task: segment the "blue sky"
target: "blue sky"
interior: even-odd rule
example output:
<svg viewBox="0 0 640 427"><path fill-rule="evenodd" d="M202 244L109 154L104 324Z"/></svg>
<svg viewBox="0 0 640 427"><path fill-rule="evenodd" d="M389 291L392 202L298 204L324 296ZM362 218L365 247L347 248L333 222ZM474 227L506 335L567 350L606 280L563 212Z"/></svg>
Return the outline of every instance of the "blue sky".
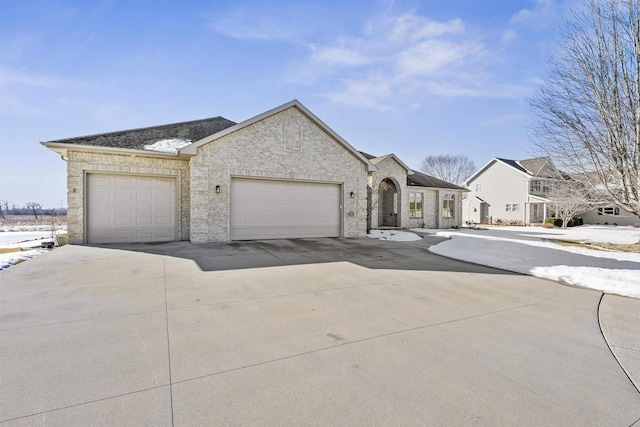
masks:
<svg viewBox="0 0 640 427"><path fill-rule="evenodd" d="M377 155L393 152L414 169L427 154L467 154L479 167L495 156L518 159L532 156L528 132L531 121L526 102L540 80L557 34L557 25L574 0L326 1L170 1L164 0L58 1L0 0L0 198L19 205L35 200L48 207L66 206L66 163L38 142L89 134L219 116L239 122L296 98L357 149Z"/></svg>

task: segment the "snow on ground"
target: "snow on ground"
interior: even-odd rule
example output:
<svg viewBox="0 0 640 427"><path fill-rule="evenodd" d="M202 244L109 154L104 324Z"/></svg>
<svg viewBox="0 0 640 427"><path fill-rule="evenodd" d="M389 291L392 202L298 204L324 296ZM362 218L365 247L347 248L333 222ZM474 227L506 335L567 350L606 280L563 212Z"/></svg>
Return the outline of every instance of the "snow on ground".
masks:
<svg viewBox="0 0 640 427"><path fill-rule="evenodd" d="M41 254L50 251L46 249L33 249L29 250L21 251L6 253L0 253L0 271L10 267L19 261L23 261L34 257Z"/></svg>
<svg viewBox="0 0 640 427"><path fill-rule="evenodd" d="M165 139L154 142L156 143L145 145L144 148L145 150L152 151L176 154L177 150L186 146L192 143L192 141L184 139L176 138L171 139Z"/></svg>
<svg viewBox="0 0 640 427"><path fill-rule="evenodd" d="M559 229L547 229L540 227L494 227L476 230L472 229L448 230L416 229L412 231L427 233L449 238L451 239L430 247L430 251L444 256L516 272L559 281L621 295L640 298L640 253L600 250L571 246L562 246L549 239L592 242L633 243L640 241L640 229L631 227L599 226L582 226L565 230Z"/></svg>
<svg viewBox="0 0 640 427"><path fill-rule="evenodd" d="M421 237L413 233L403 231L391 230L371 230L367 237L376 238L381 240L402 241L410 241L421 240Z"/></svg>
<svg viewBox="0 0 640 427"><path fill-rule="evenodd" d="M29 226L6 226L0 227L0 249L24 249L5 253L0 253L0 271L13 265L17 262L29 259L41 254L50 251L45 249L41 249L41 243L44 241L51 241L52 237L51 226L47 225L33 225ZM57 227L57 234L61 234L66 233L66 225Z"/></svg>

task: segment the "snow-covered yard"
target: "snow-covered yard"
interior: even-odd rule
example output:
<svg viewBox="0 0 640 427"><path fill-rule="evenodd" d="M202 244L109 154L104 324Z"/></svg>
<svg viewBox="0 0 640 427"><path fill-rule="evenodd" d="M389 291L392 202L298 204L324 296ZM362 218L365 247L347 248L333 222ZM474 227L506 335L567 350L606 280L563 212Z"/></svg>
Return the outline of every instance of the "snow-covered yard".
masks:
<svg viewBox="0 0 640 427"><path fill-rule="evenodd" d="M436 230L432 229L413 229L413 232L431 234L451 239L430 247L430 251L444 256L516 272L560 281L574 285L581 286L630 297L640 298L640 253L633 253L602 249L597 249L597 243L632 244L640 242L640 229L632 227L600 226L582 226L563 230L538 227L493 227L485 229ZM593 243L594 248L569 245L561 245L562 241Z"/></svg>
<svg viewBox="0 0 640 427"><path fill-rule="evenodd" d="M52 237L51 226L45 225L32 225L28 226L4 226L0 227L0 270L5 269L17 263L49 251L46 249L42 249L40 244L44 241L50 241ZM58 226L56 230L56 234L61 234L66 233L66 226Z"/></svg>

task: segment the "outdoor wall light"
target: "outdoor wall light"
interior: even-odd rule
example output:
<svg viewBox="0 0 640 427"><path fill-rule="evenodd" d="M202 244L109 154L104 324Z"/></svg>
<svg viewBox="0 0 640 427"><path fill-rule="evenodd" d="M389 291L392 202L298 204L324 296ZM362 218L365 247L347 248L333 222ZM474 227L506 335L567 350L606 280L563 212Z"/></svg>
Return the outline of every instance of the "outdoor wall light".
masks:
<svg viewBox="0 0 640 427"><path fill-rule="evenodd" d="M355 194L354 192L350 192L350 198L353 199L355 198Z"/></svg>
<svg viewBox="0 0 640 427"><path fill-rule="evenodd" d="M216 185L215 188L216 193L218 193L219 194L221 190L220 185Z"/></svg>

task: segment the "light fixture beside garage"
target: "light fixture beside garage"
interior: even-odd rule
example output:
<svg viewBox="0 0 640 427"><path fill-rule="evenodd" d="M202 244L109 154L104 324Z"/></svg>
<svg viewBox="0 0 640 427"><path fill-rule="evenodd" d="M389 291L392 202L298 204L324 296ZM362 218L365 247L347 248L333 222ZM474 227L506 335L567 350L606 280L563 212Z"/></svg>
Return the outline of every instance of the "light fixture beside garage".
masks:
<svg viewBox="0 0 640 427"><path fill-rule="evenodd" d="M355 194L354 192L350 192L350 198L353 199L355 198Z"/></svg>
<svg viewBox="0 0 640 427"><path fill-rule="evenodd" d="M221 190L220 185L216 185L215 187L215 191L218 195L219 194Z"/></svg>

